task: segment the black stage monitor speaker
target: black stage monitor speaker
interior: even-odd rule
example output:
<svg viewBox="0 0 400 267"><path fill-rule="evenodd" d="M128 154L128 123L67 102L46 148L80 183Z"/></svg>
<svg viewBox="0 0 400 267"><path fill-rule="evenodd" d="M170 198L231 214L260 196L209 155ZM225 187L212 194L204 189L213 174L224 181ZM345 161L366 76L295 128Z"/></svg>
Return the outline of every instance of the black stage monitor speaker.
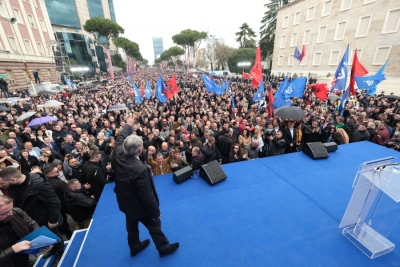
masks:
<svg viewBox="0 0 400 267"><path fill-rule="evenodd" d="M200 167L200 174L199 172L200 177L208 183L208 184L213 185L227 178L227 176L221 167L218 161L216 160L215 160L211 162L206 164L205 164Z"/></svg>
<svg viewBox="0 0 400 267"><path fill-rule="evenodd" d="M173 178L174 182L178 184L188 179L193 176L193 171L191 167L189 166L187 166L173 173Z"/></svg>
<svg viewBox="0 0 400 267"><path fill-rule="evenodd" d="M319 159L328 158L329 156L329 155L326 148L325 147L321 142L313 142L309 143L306 143L304 148L303 151L303 152L311 158L314 159Z"/></svg>
<svg viewBox="0 0 400 267"><path fill-rule="evenodd" d="M327 151L329 152L333 152L337 150L338 149L338 145L334 142L327 142L329 143L325 143L323 144Z"/></svg>

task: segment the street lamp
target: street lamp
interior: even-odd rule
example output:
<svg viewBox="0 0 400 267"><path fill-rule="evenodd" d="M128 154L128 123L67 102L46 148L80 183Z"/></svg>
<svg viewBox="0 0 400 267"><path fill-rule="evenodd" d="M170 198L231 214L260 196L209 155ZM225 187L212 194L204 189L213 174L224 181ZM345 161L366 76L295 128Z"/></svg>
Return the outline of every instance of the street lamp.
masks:
<svg viewBox="0 0 400 267"><path fill-rule="evenodd" d="M37 94L35 86L33 85L32 78L28 69L26 62L25 57L22 50L22 46L19 42L19 39L17 37L16 32L14 28L16 26L13 26L17 23L17 19L13 17L14 18L11 18L9 22L12 24L11 28L13 32L13 34L17 40L17 41L20 51L22 57L23 63L25 67L25 71L26 71L31 83L33 89L35 93L36 94Z"/></svg>
<svg viewBox="0 0 400 267"><path fill-rule="evenodd" d="M242 67L244 73L244 68L247 67L251 65L251 62L238 62L237 65L238 67Z"/></svg>

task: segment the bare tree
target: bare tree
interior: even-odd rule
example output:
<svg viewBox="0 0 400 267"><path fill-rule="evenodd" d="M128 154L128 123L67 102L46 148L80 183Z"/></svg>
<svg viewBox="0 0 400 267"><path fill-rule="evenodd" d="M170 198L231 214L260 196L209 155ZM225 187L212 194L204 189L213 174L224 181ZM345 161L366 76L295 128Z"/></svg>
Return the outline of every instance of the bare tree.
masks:
<svg viewBox="0 0 400 267"><path fill-rule="evenodd" d="M214 45L212 44L208 44L207 47L205 54L206 58L210 61L211 69L212 72L214 70L213 65L215 57L214 54Z"/></svg>
<svg viewBox="0 0 400 267"><path fill-rule="evenodd" d="M221 43L217 43L214 48L213 55L214 55L214 59L219 63L217 65L221 68L219 69L225 70L225 66L227 65L228 58L232 53L234 50L234 48L233 48Z"/></svg>

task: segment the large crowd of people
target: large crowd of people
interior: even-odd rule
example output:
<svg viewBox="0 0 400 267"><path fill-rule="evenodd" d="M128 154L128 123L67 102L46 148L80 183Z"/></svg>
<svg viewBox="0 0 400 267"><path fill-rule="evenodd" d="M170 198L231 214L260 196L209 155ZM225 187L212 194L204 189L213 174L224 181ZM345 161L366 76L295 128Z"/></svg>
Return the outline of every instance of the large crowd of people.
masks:
<svg viewBox="0 0 400 267"><path fill-rule="evenodd" d="M357 91L356 95L349 97L341 117L338 108L338 100L320 101L310 89L306 89L303 98L292 98L292 104L304 110L305 118L301 120L282 119L268 112L269 89L265 90L263 101L266 105L253 101L255 92L250 81L241 77L230 77L229 91L219 96L207 92L202 80L198 74L178 74L179 93L162 105L154 93L158 74L166 81L173 75L160 70L148 69L131 75L131 81L127 82L126 75L120 76L97 87L92 83L73 91L66 89L58 94L43 94L39 96L30 96L27 90L10 92L11 96L19 97L21 101L4 104L4 111L0 111L0 187L2 194L10 196L14 199L14 206L23 210L40 225L46 225L61 237L70 238L71 233L67 218L70 214L78 229L87 228L105 184L115 182L115 173L113 156L119 145L117 140L128 124L132 131L142 142L143 148L137 155L140 160L148 165L154 175L167 174L188 166L198 170L201 165L215 160L225 164L301 151L306 142L335 142L340 145L367 140L400 152L400 99L377 96L366 96L365 91ZM132 80L141 90L149 80L153 92L152 97L139 104L130 92ZM54 115L58 120L39 125L28 126L31 119ZM267 76L264 88L272 88L271 92L275 94L280 83L276 77ZM40 105L49 99L61 101L64 105L45 108ZM57 243L48 254L61 254L62 248ZM31 117L18 122L19 117L28 112L37 112ZM33 204L43 199L52 201L32 209ZM216 83L220 85L225 77L213 77ZM0 203L0 209L11 201L7 198ZM30 194L39 188L43 188L33 198ZM34 187L27 180L34 180L38 186ZM118 109L110 109L114 104L123 107ZM26 203L27 196L32 200ZM159 244L168 242L163 239ZM140 250L140 244L134 248ZM3 258L0 254L0 264Z"/></svg>

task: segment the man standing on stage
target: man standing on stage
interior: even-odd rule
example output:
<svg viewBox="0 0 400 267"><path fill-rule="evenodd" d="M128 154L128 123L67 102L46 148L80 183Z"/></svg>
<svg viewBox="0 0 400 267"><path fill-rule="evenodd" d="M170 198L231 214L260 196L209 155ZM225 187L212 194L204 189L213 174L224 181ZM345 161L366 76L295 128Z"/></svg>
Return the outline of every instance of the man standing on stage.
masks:
<svg viewBox="0 0 400 267"><path fill-rule="evenodd" d="M115 178L115 186L114 190L117 196L117 200L120 210L126 214L126 226L128 233L128 241L131 256L134 256L147 247L150 241L147 239L141 242L139 236L138 223L141 222L149 231L152 238L161 257L174 253L180 247L178 242L170 244L168 240L161 229L161 213L159 209L159 201L151 172L149 167L139 160L139 156L142 150L143 142L141 138L136 135L132 135L134 123L133 118L129 118L121 133L118 136L115 149L113 155L113 166Z"/></svg>

